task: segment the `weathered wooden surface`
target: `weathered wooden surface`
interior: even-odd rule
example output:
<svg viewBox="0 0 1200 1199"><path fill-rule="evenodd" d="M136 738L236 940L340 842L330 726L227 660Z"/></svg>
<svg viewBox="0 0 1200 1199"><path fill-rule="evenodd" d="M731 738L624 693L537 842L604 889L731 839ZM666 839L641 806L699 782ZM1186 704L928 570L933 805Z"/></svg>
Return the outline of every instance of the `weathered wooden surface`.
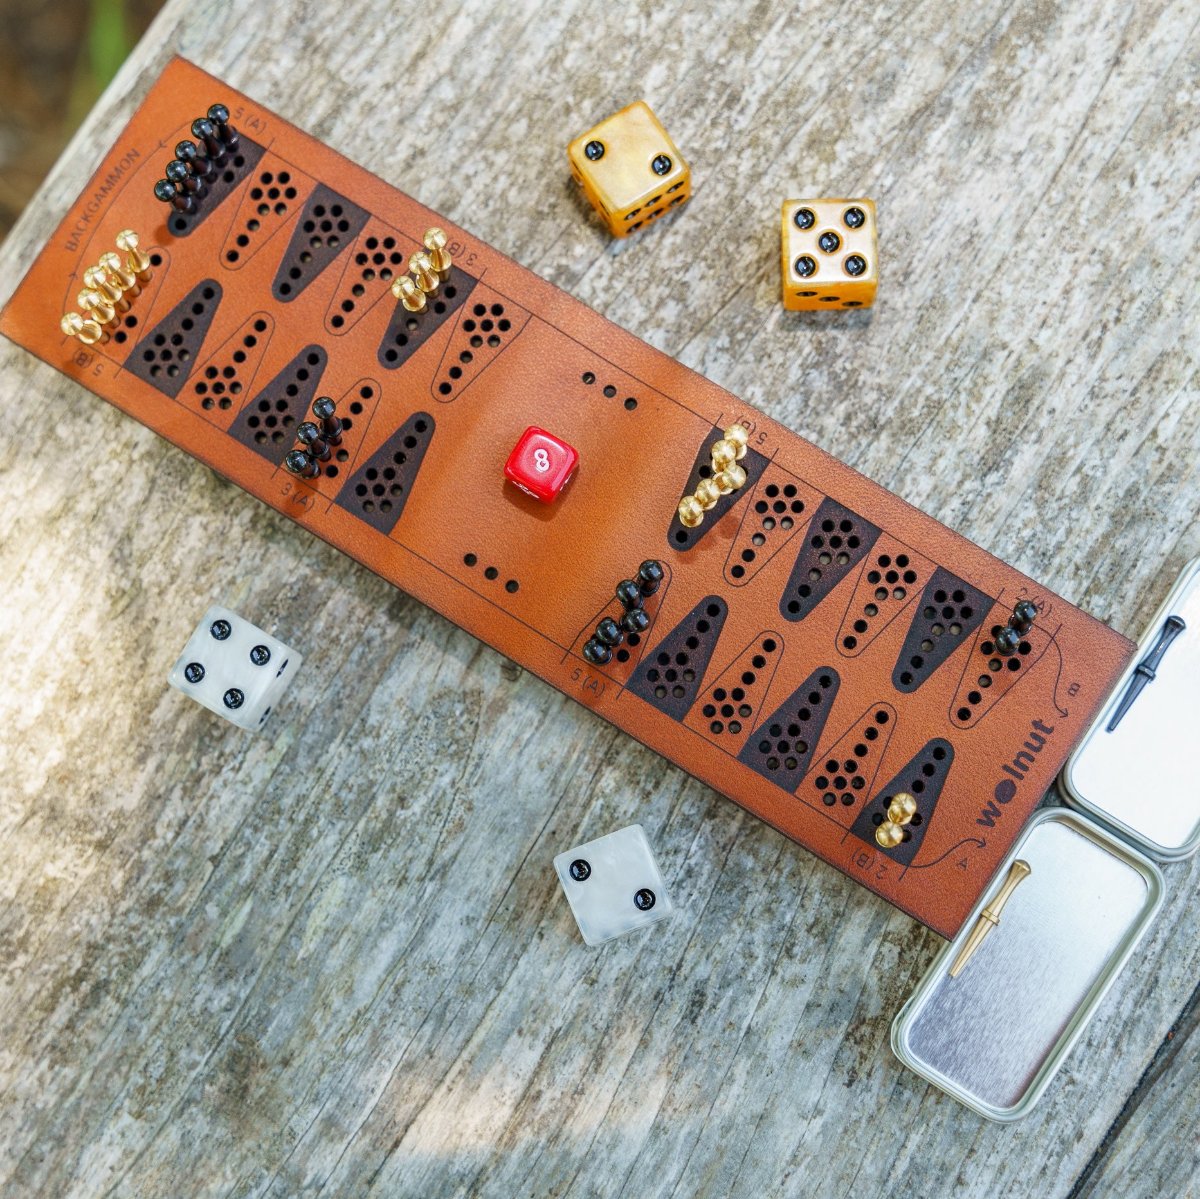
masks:
<svg viewBox="0 0 1200 1199"><path fill-rule="evenodd" d="M7 1195L763 1196L1193 1194L1200 1180L1196 865L1170 866L1165 911L1038 1110L1017 1128L992 1127L905 1072L887 1049L888 1023L941 943L914 923L22 353L1 348L4 682L0 703L0 1191ZM4 295L169 52L179 49L589 302L1127 632L1136 634L1185 560L1198 552L1197 189L1200 33L1191 3L964 4L633 6L460 4L433 12L367 0L246 7L173 0L0 252ZM586 124L644 94L692 161L697 195L682 213L629 244L613 245L581 206L565 170L564 143ZM879 201L884 264L879 306L871 313L786 315L778 308L777 209L784 195L869 194ZM268 735L246 737L165 689L165 671L201 613L216 598L303 647L308 659ZM653 931L592 952L581 944L549 863L555 851L636 819L646 825L682 914Z"/></svg>

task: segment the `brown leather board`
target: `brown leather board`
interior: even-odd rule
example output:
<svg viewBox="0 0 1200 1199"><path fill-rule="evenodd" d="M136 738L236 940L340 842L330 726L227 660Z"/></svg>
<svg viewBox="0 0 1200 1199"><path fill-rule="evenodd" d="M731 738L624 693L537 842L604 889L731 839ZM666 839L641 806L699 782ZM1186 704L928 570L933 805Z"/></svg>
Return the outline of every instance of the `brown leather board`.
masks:
<svg viewBox="0 0 1200 1199"><path fill-rule="evenodd" d="M953 935L1134 651L1130 641L408 197L185 61L170 62L0 316L5 335L721 792L939 933ZM60 333L59 316L74 308L83 273L126 227L137 229L160 263L111 342L90 349ZM243 140L195 219L170 221L151 188L192 119L220 100ZM719 430L736 420L749 429L748 482L691 531L680 528L675 511ZM619 612L612 589L649 557L664 563L666 581L647 603L651 628L604 667L589 666L579 652L601 615ZM543 505L504 481L503 462L527 425L544 427L579 450L579 470L555 504ZM310 484L280 466L314 396L331 395L350 422L337 462ZM391 298L389 283L432 225L447 230L455 268L427 313L410 315ZM921 816L894 851L877 847L872 832L893 790L914 792ZM1024 596L1041 608L1020 652L996 668L988 637ZM630 445L653 447L613 483L612 461Z"/></svg>

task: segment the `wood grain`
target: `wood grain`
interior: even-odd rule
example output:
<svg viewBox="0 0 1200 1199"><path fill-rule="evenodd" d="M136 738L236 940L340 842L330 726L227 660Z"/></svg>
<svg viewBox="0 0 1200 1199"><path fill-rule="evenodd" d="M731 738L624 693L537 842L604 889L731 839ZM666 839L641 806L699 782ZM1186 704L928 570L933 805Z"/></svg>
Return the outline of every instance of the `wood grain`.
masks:
<svg viewBox="0 0 1200 1199"><path fill-rule="evenodd" d="M939 945L913 922L22 353L3 345L0 557L7 665L0 718L0 1186L13 1195L629 1195L1186 1195L1197 1189L1197 946L1187 914L1200 886L1196 864L1170 866L1165 911L1038 1110L1015 1129L988 1125L903 1070L887 1049L887 1025ZM741 6L452 4L421 11L369 1L245 8L172 0L0 251L0 293L6 294L171 51L183 52L697 369L1122 630L1136 635L1184 562L1200 550L1196 252L1200 38L1194 6L1182 2ZM696 198L645 236L613 244L578 201L564 165L568 138L639 94L652 104L693 166ZM165 688L166 671L206 604L217 598L306 651L307 660L270 735L244 737ZM878 201L884 262L878 307L859 314L783 314L777 303L778 200L802 194L869 194ZM682 912L657 930L592 951L581 944L549 863L560 849L636 819L645 826Z"/></svg>

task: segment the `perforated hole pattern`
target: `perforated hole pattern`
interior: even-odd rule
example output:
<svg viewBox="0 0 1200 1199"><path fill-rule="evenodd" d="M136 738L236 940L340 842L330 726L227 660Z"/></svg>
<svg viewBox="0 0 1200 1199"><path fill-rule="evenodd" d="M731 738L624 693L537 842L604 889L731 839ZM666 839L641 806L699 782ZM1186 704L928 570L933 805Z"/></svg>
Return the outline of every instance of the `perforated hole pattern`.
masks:
<svg viewBox="0 0 1200 1199"><path fill-rule="evenodd" d="M993 686L993 676L1005 670L1015 674L1021 670L1023 664L1021 658L1026 657L1032 652L1033 646L1028 640L1022 640L1019 644L1016 653L1006 659L994 654L994 638L1000 633L1002 625L993 625L990 631L990 639L983 640L979 647L980 653L988 658L987 667L988 673L982 673L977 678L975 688L968 692L965 705L958 708L955 714L958 720L965 723L974 716L973 709L983 702L983 692Z"/></svg>
<svg viewBox="0 0 1200 1199"><path fill-rule="evenodd" d="M438 393L443 396L451 395L455 385L463 376L465 367L474 361L476 352L485 346L497 350L502 344L504 335L512 329L511 320L505 316L504 306L498 302L489 305L478 303L471 308L472 315L462 322L462 330L469 335L469 349L460 350L457 362L449 367L444 378L438 384Z"/></svg>
<svg viewBox="0 0 1200 1199"><path fill-rule="evenodd" d="M939 764L945 761L948 752L941 746L934 746L930 753L915 765L913 774L905 785L896 786L895 792L907 789L917 800L924 793L930 780L935 778L940 768ZM912 840L912 829L920 826L923 822L921 814L918 810L913 816L908 826L904 827L903 841L907 842ZM871 823L878 828L885 818L885 810L872 813ZM891 796L881 799L881 806L884 810Z"/></svg>
<svg viewBox="0 0 1200 1199"><path fill-rule="evenodd" d="M400 470L408 461L409 453L419 446L417 434L425 434L430 426L421 418L413 425L414 432L405 436L401 448L393 453L391 462L382 469L372 466L365 473L365 481L357 484L355 490L361 511L365 514L378 510L383 513L390 513L404 494L404 484L400 477Z"/></svg>
<svg viewBox="0 0 1200 1199"><path fill-rule="evenodd" d="M817 677L815 688L805 696L806 701L795 712L795 719L785 725L777 721L765 727L757 745L758 751L765 756L763 766L770 773L782 768L791 771L797 769L801 757L809 752L810 746L801 737L803 725L813 718L814 712L824 701L826 692L835 685L832 674L822 674Z"/></svg>
<svg viewBox="0 0 1200 1199"><path fill-rule="evenodd" d="M709 731L715 735L727 733L734 735L740 734L743 729L742 721L751 718L754 710L751 704L747 703L747 688L753 687L758 681L760 672L768 665L768 655L774 654L779 646L773 638L765 638L759 648L759 652L752 656L749 668L741 673L738 685L728 688L715 686L709 699L702 709L703 716L709 720Z"/></svg>
<svg viewBox="0 0 1200 1199"><path fill-rule="evenodd" d="M860 740L853 746L852 757L843 760L829 759L824 764L825 773L816 777L814 781L816 788L822 792L822 802L827 806L834 806L840 801L845 806L852 806L856 800L855 792L863 790L867 784L866 778L859 772L861 763L870 751L870 743L877 741L880 736L880 728L889 722L889 713L884 709L877 709L872 717L873 723L863 728Z"/></svg>
<svg viewBox="0 0 1200 1199"><path fill-rule="evenodd" d="M319 365L320 357L313 352L305 357L305 364L297 368L293 380L284 387L284 396L272 400L268 397L260 398L256 404L256 411L247 416L247 426L254 431L253 436L256 443L261 445L266 443L281 444L293 435L291 431L296 421L290 410L289 400L299 395L300 385L308 380L311 368Z"/></svg>
<svg viewBox="0 0 1200 1199"><path fill-rule="evenodd" d="M359 270L358 281L351 286L350 295L342 299L339 305L340 310L330 317L330 326L335 329L343 328L349 315L355 311L357 301L367 293L367 285L377 280L388 284L403 264L404 258L393 236L387 235L382 238L373 235L365 238L361 249L354 255L354 263Z"/></svg>
<svg viewBox="0 0 1200 1199"><path fill-rule="evenodd" d="M879 614L882 605L890 600L903 601L908 598L908 589L920 581L917 572L911 568L908 554L897 554L894 559L889 554L882 554L877 557L874 567L867 572L867 581L875 586L873 600L864 605L863 614L853 623L854 632L843 637L843 647L852 650L858 646L858 636L869 631L870 621Z"/></svg>
<svg viewBox="0 0 1200 1199"><path fill-rule="evenodd" d="M185 369L190 358L190 352L184 345L184 334L192 331L195 326L195 320L206 313L208 304L217 296L214 288L205 286L200 293L200 298L192 303L190 314L183 317L180 322L180 331L169 335L161 331L155 334L151 340L151 344L142 350L142 358L148 365L149 374L156 379L164 374L174 379Z"/></svg>
<svg viewBox="0 0 1200 1199"><path fill-rule="evenodd" d="M420 327L420 318L426 314L416 314L410 313L396 330L393 336L394 345L384 351L383 356L385 363L396 363L400 358L399 350L407 346L410 338ZM454 299L457 294L456 285L448 284L442 290L439 297L429 305L427 311L439 316L444 315L447 310L446 299Z"/></svg>
<svg viewBox="0 0 1200 1199"><path fill-rule="evenodd" d="M483 569L484 577L491 582L499 580L501 571L492 564ZM463 558L463 563L469 568L475 568L479 562L478 554L469 551ZM511 595L519 591L519 581L515 578L508 578L504 584L504 590ZM637 645L636 634L628 639L630 643Z"/></svg>
<svg viewBox="0 0 1200 1199"><path fill-rule="evenodd" d="M910 656L908 668L899 675L900 682L907 687L916 678L913 672L921 670L925 664L925 655L933 651L936 642L946 635L957 638L962 636L964 623L970 620L974 614L972 606L966 603L966 594L959 588L949 593L939 588L933 595L934 603L926 605L922 610L922 618L930 623L927 636L920 642L919 652Z"/></svg>
<svg viewBox="0 0 1200 1199"><path fill-rule="evenodd" d="M322 204L315 205L310 216L303 221L302 228L307 237L307 247L298 254L299 265L292 265L287 272L287 277L278 286L279 293L284 296L290 295L294 284L302 279L304 272L303 268L313 261L313 252L325 249L336 250L340 247L341 239L350 229L350 222L345 218L341 204L333 203L327 208Z"/></svg>
<svg viewBox="0 0 1200 1199"><path fill-rule="evenodd" d="M849 564L852 550L858 550L862 541L854 529L854 522L847 518L836 521L828 517L821 522L820 530L812 536L810 544L815 553L808 574L808 581L798 584L795 594L800 598L790 600L787 605L788 614L798 614L803 606L799 601L811 598L815 586L822 580L825 568L834 565L843 567Z"/></svg>
<svg viewBox="0 0 1200 1199"><path fill-rule="evenodd" d="M242 339L241 346L232 353L230 362L221 368L211 362L202 373L202 377L194 383L193 390L204 409L211 410L215 407L225 411L232 407L233 398L242 393L244 386L237 369L247 361L248 351L257 346L259 337L268 329L268 322L260 317L254 323L251 330Z"/></svg>
<svg viewBox="0 0 1200 1199"><path fill-rule="evenodd" d="M647 670L646 679L654 685L654 695L661 700L669 694L678 700L688 694L684 684L694 683L696 676L691 664L691 654L700 648L700 638L711 630L711 620L721 616L721 607L710 603L696 623L694 632L685 639L685 648L672 655L662 650L656 656L654 665Z"/></svg>
<svg viewBox="0 0 1200 1199"><path fill-rule="evenodd" d="M618 397L619 389L615 384L610 382L602 385L602 392L605 397L610 399ZM625 410L631 412L637 409L639 401L634 395L626 395L622 402ZM597 375L591 371L585 371L581 376L581 381L589 387L595 385L597 381Z"/></svg>
<svg viewBox="0 0 1200 1199"><path fill-rule="evenodd" d="M805 503L797 498L798 490L794 484L789 483L782 486L771 482L763 490L762 497L755 501L754 511L759 520L759 528L751 537L752 548L743 549L740 555L741 561L730 567L730 575L737 580L746 576L746 566L756 561L758 550L768 542L770 534L776 531L789 532L793 529L796 517L805 510Z"/></svg>
<svg viewBox="0 0 1200 1199"><path fill-rule="evenodd" d="M273 172L265 171L260 174L258 182L249 192L250 199L256 202L255 215L248 219L243 232L235 239L236 247L226 251L226 260L230 263L238 262L243 251L249 247L253 234L260 230L262 219L272 214L278 217L285 217L289 210L289 202L297 197L297 189L291 183L291 177L289 171L283 170L276 176Z"/></svg>

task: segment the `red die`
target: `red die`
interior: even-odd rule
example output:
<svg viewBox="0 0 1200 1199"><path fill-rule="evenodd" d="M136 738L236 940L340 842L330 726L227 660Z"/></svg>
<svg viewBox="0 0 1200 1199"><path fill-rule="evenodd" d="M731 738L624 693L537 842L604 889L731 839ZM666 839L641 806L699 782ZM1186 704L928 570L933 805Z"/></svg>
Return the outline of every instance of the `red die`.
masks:
<svg viewBox="0 0 1200 1199"><path fill-rule="evenodd" d="M578 463L579 453L566 442L539 428L532 426L525 430L510 455L504 467L505 476L520 489L544 503L552 503L569 481Z"/></svg>

